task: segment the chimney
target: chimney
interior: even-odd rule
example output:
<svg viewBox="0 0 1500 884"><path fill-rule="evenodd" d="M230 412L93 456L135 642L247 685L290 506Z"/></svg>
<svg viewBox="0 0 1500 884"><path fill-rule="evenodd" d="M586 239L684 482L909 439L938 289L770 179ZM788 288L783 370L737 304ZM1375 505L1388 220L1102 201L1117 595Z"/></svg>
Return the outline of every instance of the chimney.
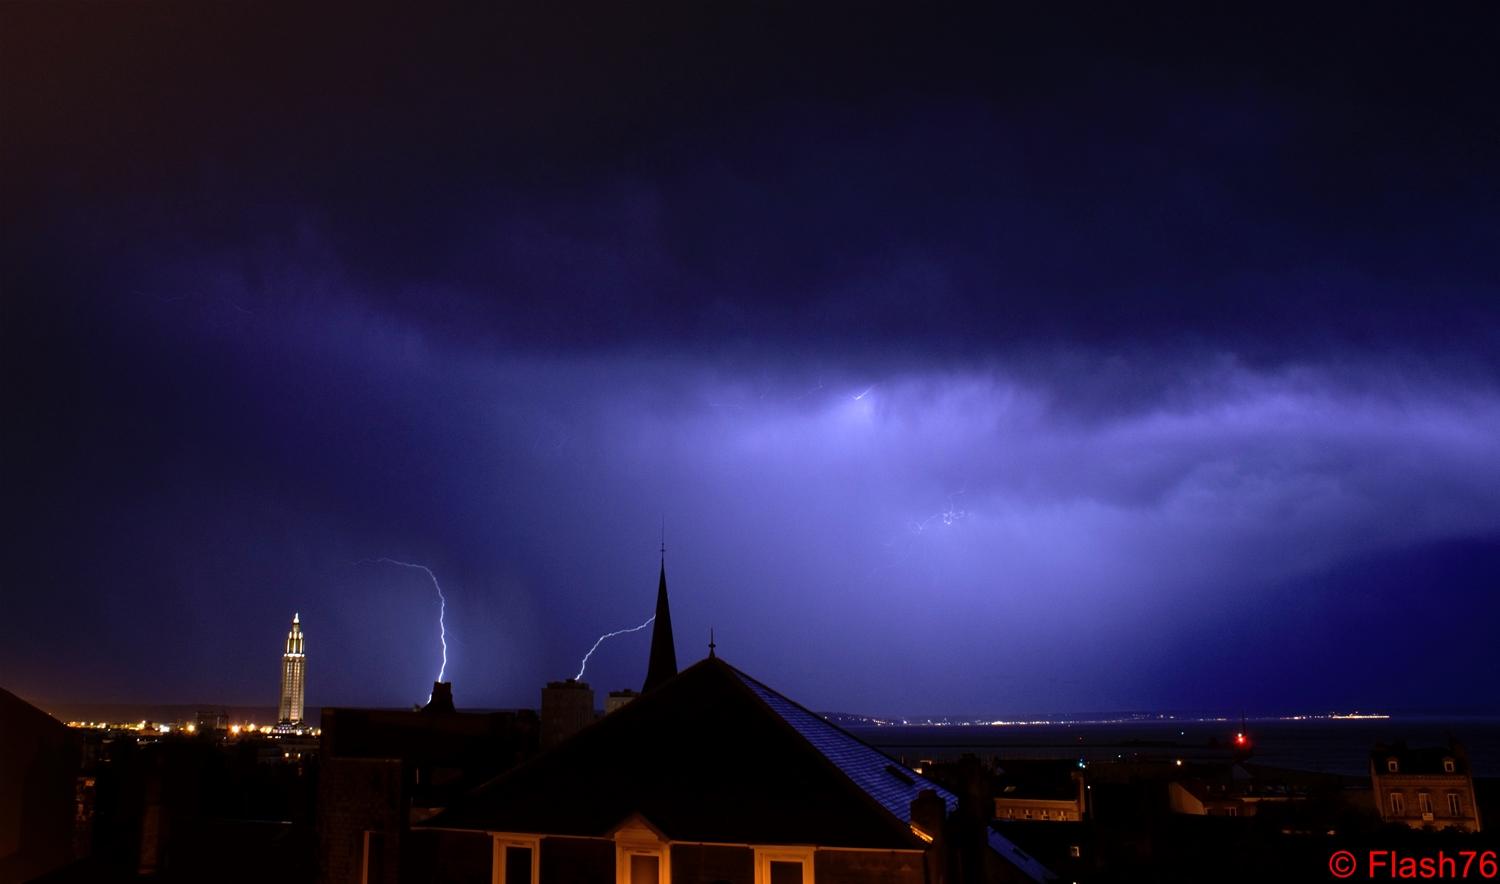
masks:
<svg viewBox="0 0 1500 884"><path fill-rule="evenodd" d="M430 699L427 705L423 707L421 711L428 714L452 714L456 712L452 694L452 682L434 682Z"/></svg>
<svg viewBox="0 0 1500 884"><path fill-rule="evenodd" d="M925 880L931 884L947 884L947 858L948 844L945 836L946 820L946 804L934 789L922 789L911 803L909 812L912 831L928 845L924 855Z"/></svg>
<svg viewBox="0 0 1500 884"><path fill-rule="evenodd" d="M951 851L956 852L958 880L976 882L985 881L985 858L987 851L987 831L994 812L990 772L976 756L966 752L957 763L955 774L958 784L958 807L950 819L948 831Z"/></svg>

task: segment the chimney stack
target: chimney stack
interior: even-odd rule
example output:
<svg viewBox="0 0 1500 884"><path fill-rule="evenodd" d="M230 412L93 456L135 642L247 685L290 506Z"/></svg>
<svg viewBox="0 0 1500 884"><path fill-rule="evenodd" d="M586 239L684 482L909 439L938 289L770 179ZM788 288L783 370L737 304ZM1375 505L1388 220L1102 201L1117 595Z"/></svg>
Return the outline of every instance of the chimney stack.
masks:
<svg viewBox="0 0 1500 884"><path fill-rule="evenodd" d="M433 688L429 702L421 711L430 714L454 714L456 710L453 699L451 682L434 682Z"/></svg>

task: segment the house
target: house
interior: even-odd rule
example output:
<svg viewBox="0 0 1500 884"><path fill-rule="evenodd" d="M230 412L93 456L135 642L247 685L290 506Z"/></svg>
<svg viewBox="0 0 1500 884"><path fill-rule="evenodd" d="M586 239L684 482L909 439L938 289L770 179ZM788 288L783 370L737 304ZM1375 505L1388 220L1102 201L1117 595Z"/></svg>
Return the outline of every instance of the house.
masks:
<svg viewBox="0 0 1500 884"><path fill-rule="evenodd" d="M710 657L651 686L633 701L552 749L466 795L421 825L434 879L496 883L611 882L618 884L839 884L849 882L930 884L990 881L1046 881L1052 873L988 826L990 808L969 802L909 769L711 653Z"/></svg>
<svg viewBox="0 0 1500 884"><path fill-rule="evenodd" d="M1086 789L1083 770L1077 762L1065 760L1027 760L1004 760L991 777L994 799L994 817L998 820L1029 820L1053 822L1075 822L1083 820L1086 814Z"/></svg>
<svg viewBox="0 0 1500 884"><path fill-rule="evenodd" d="M1454 740L1446 747L1409 748L1404 742L1376 746L1370 756L1371 781L1374 799L1383 822L1403 824L1415 828L1454 828L1477 833L1481 826L1469 760L1463 747Z"/></svg>

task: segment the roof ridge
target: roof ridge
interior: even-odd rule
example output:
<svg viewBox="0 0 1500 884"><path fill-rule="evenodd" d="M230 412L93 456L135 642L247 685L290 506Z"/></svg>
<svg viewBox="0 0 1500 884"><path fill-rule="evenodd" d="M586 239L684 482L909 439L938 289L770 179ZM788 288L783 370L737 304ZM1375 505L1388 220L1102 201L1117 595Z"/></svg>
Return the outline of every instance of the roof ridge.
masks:
<svg viewBox="0 0 1500 884"><path fill-rule="evenodd" d="M757 692L756 687L787 703L822 726L878 756L890 766L896 766L910 777L913 785L919 792L927 788L935 790L944 800L949 812L957 802L957 797L947 790L905 766L897 760L760 681L718 658L713 658L735 675L742 689L767 711L797 740L811 749L825 767L832 770L859 799L874 809L915 846L923 846L911 830L909 816L897 814L871 792Z"/></svg>
<svg viewBox="0 0 1500 884"><path fill-rule="evenodd" d="M839 725L831 721L755 678L731 666L733 670L743 678L753 682L768 692L776 695L826 726L878 754L919 778L941 794L951 795L956 798L954 793L913 770L896 757L871 744Z"/></svg>

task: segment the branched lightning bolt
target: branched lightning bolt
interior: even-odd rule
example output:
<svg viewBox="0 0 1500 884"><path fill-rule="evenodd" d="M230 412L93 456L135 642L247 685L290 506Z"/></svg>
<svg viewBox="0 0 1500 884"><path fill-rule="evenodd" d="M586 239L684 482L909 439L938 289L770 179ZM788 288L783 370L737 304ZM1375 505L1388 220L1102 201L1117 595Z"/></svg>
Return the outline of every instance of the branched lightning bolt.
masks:
<svg viewBox="0 0 1500 884"><path fill-rule="evenodd" d="M583 659L579 671L573 680L578 681L582 679L588 660L597 648L607 639L623 634L640 631L653 623L655 619L654 615L638 626L607 633L599 637Z"/></svg>
<svg viewBox="0 0 1500 884"><path fill-rule="evenodd" d="M446 669L448 648L446 641L445 615L446 609L446 599L442 589L435 575L431 569L424 565L382 557L380 558L363 560L357 564L383 563L424 571L432 582L440 600L440 611L439 618L442 661L436 680L441 683Z"/></svg>

